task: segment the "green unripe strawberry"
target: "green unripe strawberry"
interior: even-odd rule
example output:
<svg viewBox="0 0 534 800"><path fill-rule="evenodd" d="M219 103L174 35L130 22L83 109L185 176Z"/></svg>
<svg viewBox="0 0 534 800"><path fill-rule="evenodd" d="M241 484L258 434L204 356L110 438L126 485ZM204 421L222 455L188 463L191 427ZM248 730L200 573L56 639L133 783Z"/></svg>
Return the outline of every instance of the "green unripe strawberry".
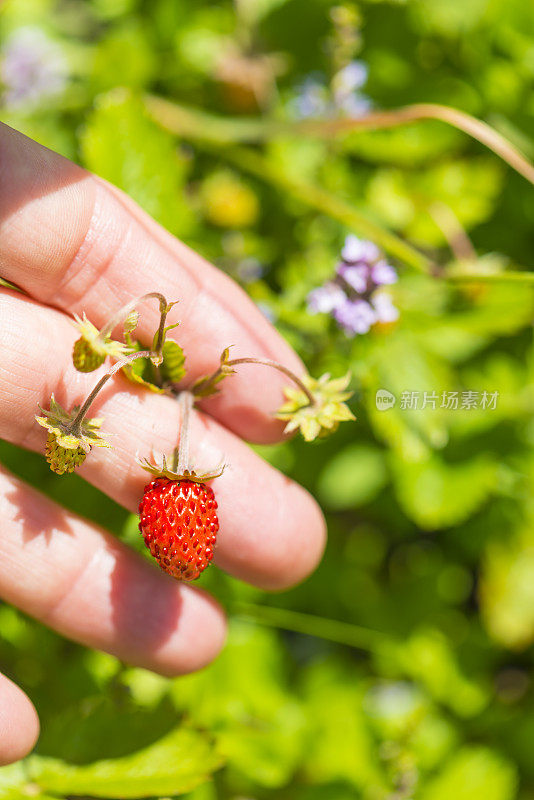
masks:
<svg viewBox="0 0 534 800"><path fill-rule="evenodd" d="M73 448L66 448L59 445L56 438L55 434L51 432L48 434L45 451L46 459L49 464L51 469L58 474L63 474L67 472L72 472L85 461L86 453L81 446Z"/></svg>
<svg viewBox="0 0 534 800"><path fill-rule="evenodd" d="M84 462L86 456L94 446L101 447L110 447L109 443L97 432L102 423L102 419L78 419L79 406L74 406L69 413L58 403L52 394L49 411L41 408L43 415L35 417L36 421L47 430L48 434L45 449L46 459L53 471L59 474L73 471Z"/></svg>
<svg viewBox="0 0 534 800"><path fill-rule="evenodd" d="M75 368L80 372L88 373L93 371L103 364L105 360L106 353L96 351L89 341L81 336L74 344L72 357Z"/></svg>
<svg viewBox="0 0 534 800"><path fill-rule="evenodd" d="M103 364L107 356L118 359L124 357L129 350L125 344L112 340L109 334L105 334L98 330L87 318L85 313L82 318L75 315L75 326L82 336L74 344L72 357L75 368L81 372L88 373L93 371Z"/></svg>

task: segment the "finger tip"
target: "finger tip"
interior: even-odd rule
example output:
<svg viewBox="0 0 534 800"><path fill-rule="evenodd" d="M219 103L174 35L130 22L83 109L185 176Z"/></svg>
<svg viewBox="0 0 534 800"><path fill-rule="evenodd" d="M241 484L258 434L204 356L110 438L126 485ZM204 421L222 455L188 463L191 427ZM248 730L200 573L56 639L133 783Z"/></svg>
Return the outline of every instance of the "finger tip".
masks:
<svg viewBox="0 0 534 800"><path fill-rule="evenodd" d="M24 758L34 747L39 736L40 729L38 716L35 707L24 692L10 680L2 676L0 680L0 766L4 766Z"/></svg>
<svg viewBox="0 0 534 800"><path fill-rule="evenodd" d="M194 586L178 584L176 588L181 594L182 613L174 635L156 655L155 671L167 677L174 677L197 671L204 668L216 658L224 646L227 633L227 621L223 610L219 604L203 590Z"/></svg>
<svg viewBox="0 0 534 800"><path fill-rule="evenodd" d="M225 525L225 507L220 504L221 529L225 538L216 552L216 559L218 566L239 578L264 590L278 592L286 590L302 582L315 570L322 558L326 542L326 525L322 512L314 498L300 486L285 478L272 493L271 501L260 520L255 510L250 508L245 497L240 508L248 523L248 535L245 541L242 535L238 537L229 525Z"/></svg>
<svg viewBox="0 0 534 800"><path fill-rule="evenodd" d="M269 566L269 571L266 575L261 588L273 592L281 592L292 588L306 580L317 568L322 559L326 545L327 535L326 523L321 510L316 502L311 496L307 494L306 503L306 512L303 518L303 524L298 533L286 532L284 544L278 548L274 550ZM310 505L315 506L312 520ZM298 517L298 504L296 503L296 514ZM304 522L305 519L309 519L308 523Z"/></svg>

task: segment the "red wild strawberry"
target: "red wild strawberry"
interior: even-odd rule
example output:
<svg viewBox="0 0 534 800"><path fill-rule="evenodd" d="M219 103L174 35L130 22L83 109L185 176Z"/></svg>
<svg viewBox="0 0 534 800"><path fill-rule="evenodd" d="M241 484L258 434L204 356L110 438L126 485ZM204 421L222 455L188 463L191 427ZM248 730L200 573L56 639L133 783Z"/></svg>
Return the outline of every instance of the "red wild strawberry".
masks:
<svg viewBox="0 0 534 800"><path fill-rule="evenodd" d="M209 564L212 558L218 530L217 505L213 490L203 482L186 479L173 480L161 475L145 486L143 497L139 506L140 520L139 528L144 538L145 543L161 568L174 577L188 581L196 579Z"/></svg>

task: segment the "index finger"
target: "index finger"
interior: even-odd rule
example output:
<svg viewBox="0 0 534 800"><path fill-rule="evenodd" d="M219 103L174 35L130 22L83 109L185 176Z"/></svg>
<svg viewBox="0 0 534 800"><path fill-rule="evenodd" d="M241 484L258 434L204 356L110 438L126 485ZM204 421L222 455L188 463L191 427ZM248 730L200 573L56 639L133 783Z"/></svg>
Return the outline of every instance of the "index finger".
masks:
<svg viewBox="0 0 534 800"><path fill-rule="evenodd" d="M222 349L234 344L233 357L250 356L275 359L300 373L304 370L298 358L243 291L235 283L160 227L130 200L103 181L5 125L0 127L0 274L25 289L33 298L71 313L85 311L96 326L103 325L126 301L154 290L179 303L170 322L180 319L181 326L170 334L185 348L189 381L216 369ZM206 410L241 436L261 443L281 438L282 427L271 414L282 403L281 389L286 381L272 371L267 377L260 368L246 368L231 378L220 395L207 401ZM158 323L157 309L148 303L140 318L139 335L149 341Z"/></svg>

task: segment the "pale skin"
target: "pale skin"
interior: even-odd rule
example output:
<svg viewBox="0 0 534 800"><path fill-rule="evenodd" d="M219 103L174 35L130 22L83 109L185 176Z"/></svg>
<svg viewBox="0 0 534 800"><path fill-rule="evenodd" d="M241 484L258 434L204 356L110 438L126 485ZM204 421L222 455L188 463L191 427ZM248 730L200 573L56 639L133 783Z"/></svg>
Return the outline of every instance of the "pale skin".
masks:
<svg viewBox="0 0 534 800"><path fill-rule="evenodd" d="M0 438L42 453L46 434L33 420L39 403L47 408L52 391L67 409L84 399L106 368L85 376L75 371L70 356L77 333L72 324L72 314L85 312L93 323L101 327L122 304L153 290L180 302L169 314L169 322L182 321L171 334L186 351L189 382L217 368L221 349L233 344L232 358L251 356L274 359L302 375L302 363L236 284L156 224L134 202L113 187L6 126L0 124L0 276L24 288L28 297L0 287ZM199 669L215 657L224 644L226 625L223 609L201 589L175 581L106 532L53 503L0 467L0 597L75 641L112 653L126 662L172 676ZM218 568L264 589L281 590L301 581L315 568L323 552L326 526L314 498L254 454L242 439L263 443L280 441L283 427L271 415L281 403L284 377L267 368L241 366L237 375L227 378L221 395L204 401L191 419L191 455L195 465L208 470L223 460L230 465L213 484L219 504L220 532L215 561ZM105 430L113 435L113 450L95 448L79 471L82 477L134 513L148 477L135 462L135 454L150 456L150 448L169 453L175 445L180 425L179 405L174 400L137 389L120 376L111 379L91 411L105 418ZM22 758L34 746L40 725L30 699L5 676L0 676L0 765ZM158 324L158 304L148 302L142 306L138 335L148 340Z"/></svg>

